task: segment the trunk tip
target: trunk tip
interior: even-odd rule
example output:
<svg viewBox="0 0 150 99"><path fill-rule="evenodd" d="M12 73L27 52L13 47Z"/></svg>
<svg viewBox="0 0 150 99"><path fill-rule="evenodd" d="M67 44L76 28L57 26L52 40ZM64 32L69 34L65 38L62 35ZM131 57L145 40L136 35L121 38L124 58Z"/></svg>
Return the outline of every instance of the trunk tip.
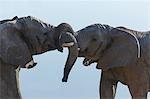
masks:
<svg viewBox="0 0 150 99"><path fill-rule="evenodd" d="M67 82L67 80L68 79L64 78L63 77L62 82Z"/></svg>

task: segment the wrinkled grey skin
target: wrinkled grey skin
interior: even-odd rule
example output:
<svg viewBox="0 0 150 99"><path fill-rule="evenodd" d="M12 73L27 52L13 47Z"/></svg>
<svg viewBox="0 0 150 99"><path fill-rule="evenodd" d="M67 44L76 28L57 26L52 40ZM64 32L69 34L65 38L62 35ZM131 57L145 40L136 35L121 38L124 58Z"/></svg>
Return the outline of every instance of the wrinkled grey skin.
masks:
<svg viewBox="0 0 150 99"><path fill-rule="evenodd" d="M118 82L120 82L128 86L129 89L132 97L132 99L147 99L147 94L149 90L150 92L150 32L139 32L135 31L122 27L120 27L114 28L107 25L96 24L87 27L77 32L75 36L78 43L78 45L80 49L79 53L79 57L85 57L83 64L86 66L90 65L91 63L96 62L97 64L97 69L102 69L101 79L100 84L100 99L114 99ZM140 50L140 56L138 59L138 52L137 43L135 39L136 36L140 43L141 52Z"/></svg>
<svg viewBox="0 0 150 99"><path fill-rule="evenodd" d="M32 55L36 55L41 54L48 51L57 49L58 51L62 52L63 48L59 45L59 38L61 34L70 33L71 36L73 34L73 30L69 24L65 23L63 23L57 26L56 27L49 24L47 24L43 22L42 21L30 16L26 17L22 17L22 18L15 17L11 19L0 21L0 64L0 89L4 89L0 91L0 99L21 99L21 96L19 90L19 82L18 80L19 68L30 68L35 67L36 63L29 64L33 59ZM68 57L75 57L71 55L73 54L69 54ZM69 47L69 51L74 49ZM68 64L67 61L66 64Z"/></svg>

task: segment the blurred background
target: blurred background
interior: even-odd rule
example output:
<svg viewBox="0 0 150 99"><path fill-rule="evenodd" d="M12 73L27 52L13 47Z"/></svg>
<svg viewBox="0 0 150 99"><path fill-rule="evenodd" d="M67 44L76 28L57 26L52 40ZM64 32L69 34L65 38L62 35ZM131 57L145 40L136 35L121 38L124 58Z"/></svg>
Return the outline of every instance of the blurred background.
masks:
<svg viewBox="0 0 150 99"><path fill-rule="evenodd" d="M17 15L19 17L29 16L33 16L38 18L52 25L56 26L62 22L66 22L72 25L73 29L76 31L85 27L92 24L99 23L103 24L107 24L114 27L119 26L124 26L135 30L144 31L150 31L150 0L0 0L0 20L11 18ZM95 68L96 64L92 64L92 65L88 67L84 67L82 64L83 58L78 58L72 71L70 75L69 79L67 83L62 83L61 81L63 74L63 70L65 62L67 57L68 51L66 48L63 53L56 51L51 51L40 55L34 56L34 60L39 64L34 68L29 70L25 69L21 69L20 74L20 82L21 92L23 99L99 99L99 85L101 70L98 70ZM128 88L124 84L119 83L118 85L116 97L115 99L131 99ZM150 92L147 98L150 99Z"/></svg>

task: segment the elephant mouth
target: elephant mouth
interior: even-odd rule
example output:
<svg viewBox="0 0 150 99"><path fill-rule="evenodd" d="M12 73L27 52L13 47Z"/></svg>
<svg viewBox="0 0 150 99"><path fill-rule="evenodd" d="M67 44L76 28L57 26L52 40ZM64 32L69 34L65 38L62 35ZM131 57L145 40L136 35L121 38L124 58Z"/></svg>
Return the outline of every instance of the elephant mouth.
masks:
<svg viewBox="0 0 150 99"><path fill-rule="evenodd" d="M83 62L84 67L85 66L89 66L92 62L92 59L89 59L85 58Z"/></svg>
<svg viewBox="0 0 150 99"><path fill-rule="evenodd" d="M70 47L74 45L74 42L70 42L68 43L64 43L63 42L62 47Z"/></svg>
<svg viewBox="0 0 150 99"><path fill-rule="evenodd" d="M86 57L83 61L83 65L86 66L88 66L92 64L93 63L98 61L99 60L93 57Z"/></svg>

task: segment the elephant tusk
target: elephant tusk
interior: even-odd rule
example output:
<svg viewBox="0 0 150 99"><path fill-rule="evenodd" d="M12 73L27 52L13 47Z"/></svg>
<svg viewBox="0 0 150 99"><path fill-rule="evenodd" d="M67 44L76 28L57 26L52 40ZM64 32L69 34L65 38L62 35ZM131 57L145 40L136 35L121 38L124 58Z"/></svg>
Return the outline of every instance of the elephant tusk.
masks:
<svg viewBox="0 0 150 99"><path fill-rule="evenodd" d="M78 50L79 52L81 48L78 48Z"/></svg>
<svg viewBox="0 0 150 99"><path fill-rule="evenodd" d="M85 65L83 66L88 66L90 62L91 61L87 61L83 63Z"/></svg>
<svg viewBox="0 0 150 99"><path fill-rule="evenodd" d="M91 63L92 59L90 59L86 60L84 63L83 61L84 66L89 66Z"/></svg>
<svg viewBox="0 0 150 99"><path fill-rule="evenodd" d="M74 42L69 42L71 43L64 43L63 42L62 47L70 47L74 45Z"/></svg>
<svg viewBox="0 0 150 99"><path fill-rule="evenodd" d="M30 68L28 67L33 66L34 62L32 59L31 61L25 65L26 68Z"/></svg>

